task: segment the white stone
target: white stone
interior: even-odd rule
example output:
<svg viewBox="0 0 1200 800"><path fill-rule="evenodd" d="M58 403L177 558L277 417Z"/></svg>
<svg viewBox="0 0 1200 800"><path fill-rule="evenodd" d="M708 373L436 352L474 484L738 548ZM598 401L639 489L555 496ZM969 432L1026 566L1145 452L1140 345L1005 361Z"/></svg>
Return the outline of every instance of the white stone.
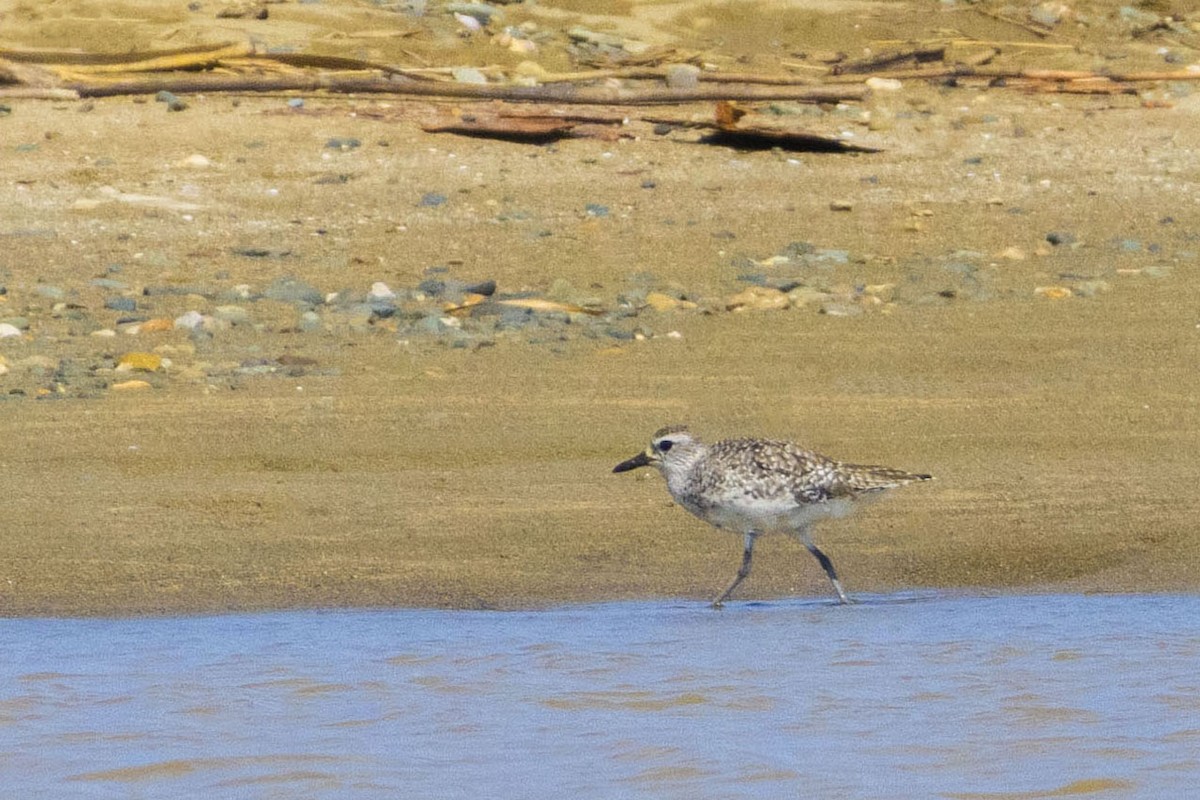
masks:
<svg viewBox="0 0 1200 800"><path fill-rule="evenodd" d="M174 320L174 327L179 329L194 330L198 329L205 321L205 316L197 311L193 310L185 313Z"/></svg>
<svg viewBox="0 0 1200 800"><path fill-rule="evenodd" d="M382 281L373 283L367 297L374 300L387 300L396 299L396 294Z"/></svg>
<svg viewBox="0 0 1200 800"><path fill-rule="evenodd" d="M211 160L200 154L192 154L181 160L177 166L195 168L206 168L212 165Z"/></svg>
<svg viewBox="0 0 1200 800"><path fill-rule="evenodd" d="M870 77L865 82L866 86L874 91L881 92L896 92L902 90L903 86L901 80L877 77Z"/></svg>

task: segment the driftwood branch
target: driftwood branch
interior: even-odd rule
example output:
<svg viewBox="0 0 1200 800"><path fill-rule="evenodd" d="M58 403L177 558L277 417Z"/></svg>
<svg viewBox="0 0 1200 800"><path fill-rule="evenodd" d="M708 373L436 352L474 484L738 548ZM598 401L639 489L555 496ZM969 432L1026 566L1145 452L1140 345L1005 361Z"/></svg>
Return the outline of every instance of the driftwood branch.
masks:
<svg viewBox="0 0 1200 800"><path fill-rule="evenodd" d="M238 52L253 52L249 45L241 45L235 42L226 41L220 43L188 46L156 50L139 53L98 53L73 50L27 49L0 48L0 59L12 62L41 64L46 65L89 65L136 64L150 60L199 55L206 56L223 52L231 48Z"/></svg>
<svg viewBox="0 0 1200 800"><path fill-rule="evenodd" d="M834 102L862 100L869 92L863 83L871 78L923 80L985 79L1001 85L1038 91L1113 93L1132 91L1130 83L1200 80L1200 72L1188 70L1128 73L1010 68L991 64L1002 46L1072 47L1046 43L994 43L954 40L909 45L865 59L838 64L815 85L813 78L784 74L699 71L693 88L674 88L663 84L671 69L658 63L537 76L540 84L531 87L504 83L470 84L449 80L450 67L409 68L338 56L257 53L249 43L231 43L129 54L92 54L80 52L0 49L0 83L11 96L35 90L35 96L94 97L155 93L163 90L180 93L330 92L573 105L662 105L722 101L765 101ZM986 48L956 63L949 63L948 48L968 43ZM650 82L641 86L613 87L593 85L608 78Z"/></svg>
<svg viewBox="0 0 1200 800"><path fill-rule="evenodd" d="M215 68L225 60L249 56L255 51L249 43L227 45L217 49L173 51L165 54L159 53L116 61L101 60L90 63L78 60L74 63L57 62L42 65L52 69L64 64L63 70L75 75L86 74L109 74L174 71L201 71Z"/></svg>
<svg viewBox="0 0 1200 800"><path fill-rule="evenodd" d="M704 86L688 89L655 88L645 89L581 88L566 83L537 86L483 85L440 82L434 83L371 77L337 75L235 76L202 74L183 76L160 76L109 82L81 80L64 82L60 87L77 91L82 98L154 93L163 90L181 93L309 91L504 100L512 102L550 102L580 104L652 105L727 100L759 101L788 100L807 102L836 102L862 99L869 93L865 86Z"/></svg>

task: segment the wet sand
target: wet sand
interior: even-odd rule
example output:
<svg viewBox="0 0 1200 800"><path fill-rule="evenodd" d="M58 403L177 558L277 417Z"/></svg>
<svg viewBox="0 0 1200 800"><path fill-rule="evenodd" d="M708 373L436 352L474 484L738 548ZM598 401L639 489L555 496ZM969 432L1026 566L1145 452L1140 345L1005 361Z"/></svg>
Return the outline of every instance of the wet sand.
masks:
<svg viewBox="0 0 1200 800"><path fill-rule="evenodd" d="M747 154L650 138L616 144L573 140L550 149L423 134L411 124L350 115L388 101L340 98L308 101L309 115L281 115L282 98L198 98L181 114L122 98L88 104L10 101L0 193L7 317L38 282L76 289L120 262L127 284L266 283L287 273L332 293L346 286L415 286L435 264L457 277L543 292L560 278L609 304L641 274L685 288L714 313L642 311L647 341L497 339L492 346L460 349L377 330L293 333L294 309L263 310L265 329L218 334L194 353L185 332L105 339L75 333L43 304L25 338L0 342L0 354L14 365L38 355L89 364L127 351L174 345L174 360L222 364L290 352L320 366L297 376L157 378L149 391L10 395L35 380L17 367L0 379L0 463L4 476L0 613L98 615L336 606L521 607L569 601L659 597L711 598L734 574L741 544L675 509L657 476L609 474L662 424L685 421L704 436L761 435L790 438L843 460L883 464L937 475L816 532L852 592L931 588L1193 591L1200 585L1197 332L1197 105L1186 98L1171 108L1143 109L1135 98L1050 98L1003 91L921 91L932 112L899 122L880 155ZM881 311L842 317L807 310L725 313L722 300L740 290L738 259L765 259L797 240L868 256L841 267L834 282L918 287ZM795 541L765 539L740 598L826 593L824 574ZM945 298L936 293L955 251L982 252L988 291ZM78 206L104 187L197 202L193 216L113 202ZM1095 277L1105 284L1091 295L1052 299L1034 290ZM286 260L238 258L235 247L288 250ZM365 143L351 153L332 153L323 145L337 135ZM420 196L434 190L452 198L443 211L420 208ZM196 298L160 298L157 312L172 317ZM501 209L520 209L529 225L496 225ZM1045 235L1070 230L1079 245L1054 249ZM215 165L200 172L178 165L196 152ZM612 209L600 220L583 212L589 203ZM852 212L830 211L831 200L848 200ZM339 184L313 182L329 174L351 176Z"/></svg>
<svg viewBox="0 0 1200 800"><path fill-rule="evenodd" d="M990 304L958 315L939 310L834 328L817 316L801 327L785 314L742 319L722 330L717 320L697 320L682 343L656 342L610 355L586 349L552 356L518 347L408 356L386 341L357 347L342 378L275 382L224 393L184 391L87 401L7 403L4 418L6 493L4 608L11 614L173 612L301 606L437 605L510 607L566 601L657 596L708 597L732 576L741 544L673 508L659 480L609 474L662 421L687 420L711 435L749 431L795 437L839 457L932 471L939 481L906 489L852 518L823 525L819 535L853 591L940 587L1192 590L1196 587L1195 410L1178 377L1189 374L1190 349L1126 330L1161 325L1157 315L1112 299L1072 311L1022 302ZM824 578L806 552L790 540L766 539L743 597L825 592Z"/></svg>

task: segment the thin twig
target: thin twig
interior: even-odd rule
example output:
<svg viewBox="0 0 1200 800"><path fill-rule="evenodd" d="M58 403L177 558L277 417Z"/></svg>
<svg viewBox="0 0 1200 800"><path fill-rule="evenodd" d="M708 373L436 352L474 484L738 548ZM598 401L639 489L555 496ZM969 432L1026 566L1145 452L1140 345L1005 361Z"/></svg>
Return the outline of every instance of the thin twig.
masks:
<svg viewBox="0 0 1200 800"><path fill-rule="evenodd" d="M907 48L903 50L879 54L868 58L845 62L835 65L833 74L851 74L872 73L895 64L908 61L924 62L940 60L945 56L945 46L931 46Z"/></svg>

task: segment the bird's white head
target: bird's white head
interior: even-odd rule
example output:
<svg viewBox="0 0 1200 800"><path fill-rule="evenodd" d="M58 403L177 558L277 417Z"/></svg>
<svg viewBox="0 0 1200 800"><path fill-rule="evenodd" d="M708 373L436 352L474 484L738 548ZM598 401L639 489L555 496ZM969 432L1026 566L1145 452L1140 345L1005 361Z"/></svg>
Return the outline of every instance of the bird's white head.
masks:
<svg viewBox="0 0 1200 800"><path fill-rule="evenodd" d="M623 472L646 466L655 466L665 475L685 471L704 453L704 444L683 425L675 425L662 428L654 434L649 447L644 451L614 467L613 472Z"/></svg>

